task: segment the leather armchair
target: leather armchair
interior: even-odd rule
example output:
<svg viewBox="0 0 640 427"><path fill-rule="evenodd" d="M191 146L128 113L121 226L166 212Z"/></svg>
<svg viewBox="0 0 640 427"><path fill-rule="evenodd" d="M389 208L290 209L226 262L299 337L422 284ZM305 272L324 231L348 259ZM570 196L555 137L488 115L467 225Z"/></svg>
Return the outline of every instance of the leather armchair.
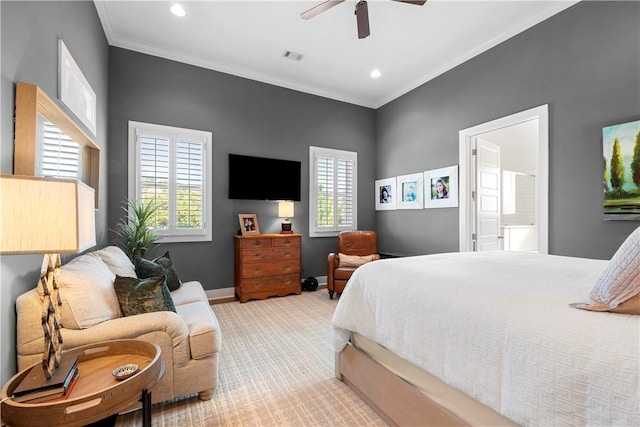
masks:
<svg viewBox="0 0 640 427"><path fill-rule="evenodd" d="M341 294L345 288L349 279L357 267L340 267L340 261L339 254L363 256L374 255L373 259L379 259L377 239L377 233L373 231L344 231L339 234L337 252L328 254L327 269L327 286L330 298L333 299L334 293Z"/></svg>

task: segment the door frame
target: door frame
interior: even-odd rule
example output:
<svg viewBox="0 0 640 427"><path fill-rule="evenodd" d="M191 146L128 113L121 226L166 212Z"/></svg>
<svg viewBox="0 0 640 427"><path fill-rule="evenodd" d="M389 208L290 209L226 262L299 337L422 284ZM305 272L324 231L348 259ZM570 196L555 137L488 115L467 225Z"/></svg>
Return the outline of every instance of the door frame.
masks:
<svg viewBox="0 0 640 427"><path fill-rule="evenodd" d="M477 136L492 131L531 120L538 119L538 167L536 181L537 204L538 248L540 253L548 253L548 232L549 220L548 216L549 196L549 126L548 103L540 106L481 124L459 131L459 251L473 251L472 234L476 231L473 223L475 215L471 193L474 187L474 163L472 157L473 140Z"/></svg>

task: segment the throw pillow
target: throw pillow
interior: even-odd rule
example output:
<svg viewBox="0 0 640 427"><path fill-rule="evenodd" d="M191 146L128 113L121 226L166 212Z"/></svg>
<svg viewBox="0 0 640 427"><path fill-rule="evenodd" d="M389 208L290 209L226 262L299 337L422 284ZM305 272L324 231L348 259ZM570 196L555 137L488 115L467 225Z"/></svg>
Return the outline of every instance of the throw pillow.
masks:
<svg viewBox="0 0 640 427"><path fill-rule="evenodd" d="M117 246L109 246L94 252L97 256L98 255L111 271L115 275L130 277L136 277L135 267L127 255Z"/></svg>
<svg viewBox="0 0 640 427"><path fill-rule="evenodd" d="M94 254L90 253L76 258L61 267L60 274L60 290L62 302L60 321L65 328L76 329L85 329L105 321L121 317L120 307L113 287L114 275L100 258Z"/></svg>
<svg viewBox="0 0 640 427"><path fill-rule="evenodd" d="M608 311L629 314L640 314L640 227L638 227L622 244L611 259L592 290L590 296L591 302L587 304L574 304L573 307L595 311Z"/></svg>
<svg viewBox="0 0 640 427"><path fill-rule="evenodd" d="M374 254L363 256L352 255L348 255L341 253L338 254L339 263L339 267L354 267L356 268L364 264L377 259L377 256Z"/></svg>
<svg viewBox="0 0 640 427"><path fill-rule="evenodd" d="M175 270L168 251L165 254L152 260L136 257L134 261L137 274L138 277L143 278L155 277L163 275L166 277L167 284L170 291L174 291L180 288L182 283L179 278Z"/></svg>
<svg viewBox="0 0 640 427"><path fill-rule="evenodd" d="M176 312L176 310L165 280L164 276L154 277L142 279L130 277L116 276L114 286L117 297L124 316L130 316L144 313L162 311L171 311Z"/></svg>

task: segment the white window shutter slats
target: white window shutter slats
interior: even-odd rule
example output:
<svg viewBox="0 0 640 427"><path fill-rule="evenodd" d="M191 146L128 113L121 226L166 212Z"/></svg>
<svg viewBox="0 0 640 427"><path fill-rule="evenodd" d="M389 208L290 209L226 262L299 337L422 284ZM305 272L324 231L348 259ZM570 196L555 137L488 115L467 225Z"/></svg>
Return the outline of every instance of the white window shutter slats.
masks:
<svg viewBox="0 0 640 427"><path fill-rule="evenodd" d="M130 171L136 175L136 188L130 188L130 195L146 203L154 202L157 208L156 217L156 230L165 242L211 241L212 231L206 220L207 213L211 211L211 183L212 177L208 165L211 161L211 153L205 150L206 144L211 142L212 133L136 122L129 122L130 145L135 140L135 145L129 147L136 162L130 164Z"/></svg>
<svg viewBox="0 0 640 427"><path fill-rule="evenodd" d="M53 124L45 120L43 132L43 143L41 167L41 175L47 177L56 177L74 179L80 179L81 161L80 148L78 144Z"/></svg>

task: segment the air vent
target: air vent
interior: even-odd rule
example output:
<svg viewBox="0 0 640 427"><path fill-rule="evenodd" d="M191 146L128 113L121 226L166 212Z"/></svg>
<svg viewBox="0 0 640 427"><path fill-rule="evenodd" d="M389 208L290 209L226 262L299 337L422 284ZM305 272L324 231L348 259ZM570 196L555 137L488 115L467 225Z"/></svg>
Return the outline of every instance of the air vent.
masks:
<svg viewBox="0 0 640 427"><path fill-rule="evenodd" d="M283 53L283 57L296 61L300 61L303 59L304 55L299 53L287 50Z"/></svg>

